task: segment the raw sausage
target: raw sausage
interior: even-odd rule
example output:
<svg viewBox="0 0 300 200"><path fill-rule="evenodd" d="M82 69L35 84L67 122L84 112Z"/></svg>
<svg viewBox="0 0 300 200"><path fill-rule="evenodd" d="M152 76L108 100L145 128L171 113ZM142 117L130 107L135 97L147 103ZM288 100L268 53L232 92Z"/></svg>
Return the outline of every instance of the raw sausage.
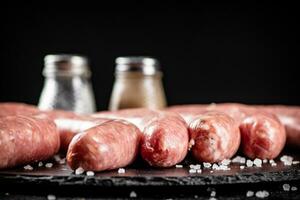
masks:
<svg viewBox="0 0 300 200"><path fill-rule="evenodd" d="M227 115L223 113L219 112L209 112L196 116L194 116L189 125L190 141L190 147L193 155L195 159L201 162L219 162L225 159L231 158L237 151L239 147L240 143L240 135L238 123L234 119Z"/></svg>
<svg viewBox="0 0 300 200"><path fill-rule="evenodd" d="M49 120L43 115L38 115L30 117L28 116L14 115L16 116L9 116L0 118L0 169L5 168L13 167L19 165L25 164L36 161L43 160L47 159L54 155L59 149L60 141L59 135L57 131L56 126L53 121Z"/></svg>
<svg viewBox="0 0 300 200"><path fill-rule="evenodd" d="M132 124L128 122L119 120L111 120L89 129L82 133L77 134L72 140L69 147L67 154L67 163L72 169L76 169L81 167L85 170L101 171L113 169L126 166L133 162L138 152L138 150L141 134L138 128Z"/></svg>
<svg viewBox="0 0 300 200"><path fill-rule="evenodd" d="M136 125L141 131L143 133L141 143L141 148L140 150L142 158L150 165L156 167L169 167L174 165L182 161L185 157L187 153L188 147L188 132L187 125L185 122L178 114L170 112L163 112L147 109L127 109L114 112L101 112L92 116L99 117L119 119L127 120Z"/></svg>
<svg viewBox="0 0 300 200"><path fill-rule="evenodd" d="M279 155L283 148L285 144L286 139L286 135L284 127L280 122L277 117L269 113L255 113L245 118L240 125L241 136L242 140L242 148L245 155L250 158L271 159L275 158Z"/></svg>
<svg viewBox="0 0 300 200"><path fill-rule="evenodd" d="M40 112L38 108L32 105L21 103L9 102L5 102L7 103L0 103L0 117L10 116L15 115L29 115L36 114Z"/></svg>
<svg viewBox="0 0 300 200"><path fill-rule="evenodd" d="M180 113L187 118L187 117L192 109L195 114L195 112L202 113L209 110L212 111L220 111L225 113L232 117L240 126L240 130L242 134L242 147L244 154L251 158L257 157L262 159L267 158L271 159L276 157L282 150L284 146L286 138L286 132L281 128L283 127L281 123L276 116L267 113L263 113L254 106L249 106L241 104L229 103L225 103L223 104L199 105L188 105L185 112L185 106L176 106L169 109ZM250 119L256 123L248 123ZM258 147L262 147L260 151L259 152ZM259 141L259 145L258 143L252 141Z"/></svg>
<svg viewBox="0 0 300 200"><path fill-rule="evenodd" d="M288 146L300 148L300 107L298 106L293 106L273 105L265 105L261 106L257 106L258 109L261 110L274 114L278 117L280 121L285 127L287 138L287 142Z"/></svg>

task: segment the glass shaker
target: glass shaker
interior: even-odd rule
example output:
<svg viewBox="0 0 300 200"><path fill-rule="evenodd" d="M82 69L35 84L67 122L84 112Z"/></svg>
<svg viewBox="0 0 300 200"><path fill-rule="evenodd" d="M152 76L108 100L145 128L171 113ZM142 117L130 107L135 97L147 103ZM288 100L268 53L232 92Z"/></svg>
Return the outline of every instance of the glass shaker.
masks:
<svg viewBox="0 0 300 200"><path fill-rule="evenodd" d="M73 111L80 114L88 114L96 111L94 95L90 81L91 72L88 66L87 58L81 56L73 55L47 55L44 60L45 66L43 72L45 78L44 86L40 98L38 106L40 109L45 110L60 109L64 110Z"/></svg>
<svg viewBox="0 0 300 200"><path fill-rule="evenodd" d="M159 64L157 60L153 58L147 57L117 57L116 62L115 77L116 77L111 96L109 107L111 111L128 108L133 108L144 107L154 109L158 109L162 108L166 106L166 100L164 91L161 79L162 79L162 73L160 70Z"/></svg>

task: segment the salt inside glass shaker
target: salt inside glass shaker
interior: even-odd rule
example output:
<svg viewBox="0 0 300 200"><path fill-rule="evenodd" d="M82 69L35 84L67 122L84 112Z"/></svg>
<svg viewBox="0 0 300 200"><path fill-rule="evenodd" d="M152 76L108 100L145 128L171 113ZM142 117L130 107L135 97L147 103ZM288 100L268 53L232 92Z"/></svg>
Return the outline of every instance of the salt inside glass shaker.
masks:
<svg viewBox="0 0 300 200"><path fill-rule="evenodd" d="M166 99L162 83L162 73L160 70L159 64L157 60L153 58L147 57L117 57L116 62L115 77L116 77L111 96L109 108L111 110L116 110L128 108L137 108L142 107L154 109L160 109L166 106Z"/></svg>
<svg viewBox="0 0 300 200"><path fill-rule="evenodd" d="M73 111L80 114L87 114L95 112L96 109L94 96L92 88L90 81L91 72L88 66L87 58L81 56L75 55L47 55L44 60L45 64L43 72L45 79L44 86L40 98L38 106L41 110L47 110L60 109L64 110Z"/></svg>

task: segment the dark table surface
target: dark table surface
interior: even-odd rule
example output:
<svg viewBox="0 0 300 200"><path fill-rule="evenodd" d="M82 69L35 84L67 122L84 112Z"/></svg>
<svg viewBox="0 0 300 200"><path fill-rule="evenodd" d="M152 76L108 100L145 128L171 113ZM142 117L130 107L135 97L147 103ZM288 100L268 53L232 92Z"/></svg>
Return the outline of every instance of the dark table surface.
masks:
<svg viewBox="0 0 300 200"><path fill-rule="evenodd" d="M166 169L157 169L148 167L140 161L137 162L130 166L125 168L126 172L121 174L116 170L96 173L94 176L88 176L84 173L77 176L66 164L60 164L53 160L47 161L55 164L50 168L37 166L37 163L32 165L34 170L26 170L22 167L0 171L0 199L47 199L47 195L53 195L58 199L88 199L109 198L128 198L132 197L139 198L190 199L206 199L210 197L212 191L216 192L215 198L220 199L235 199L246 198L247 191L254 191L254 197L256 192L265 190L269 192L269 198L274 199L300 199L300 164L296 164L289 166L283 164L279 159L275 159L277 166L272 166L268 163L263 164L262 167L246 167L240 170L240 166L245 164L230 163L230 170L226 171L215 170L202 168L202 173L189 173L189 164L196 164L192 159L188 158L182 164L184 168L178 168L174 167ZM283 184L288 184L297 187L297 191L283 191ZM298 153L294 154L286 152L287 155L292 155L295 160L300 160Z"/></svg>

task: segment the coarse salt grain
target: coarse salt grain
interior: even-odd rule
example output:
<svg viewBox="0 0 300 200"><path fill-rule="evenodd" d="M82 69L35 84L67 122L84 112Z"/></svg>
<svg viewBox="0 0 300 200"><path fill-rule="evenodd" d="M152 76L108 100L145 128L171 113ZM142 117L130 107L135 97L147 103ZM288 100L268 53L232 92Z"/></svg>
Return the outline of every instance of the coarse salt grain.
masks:
<svg viewBox="0 0 300 200"><path fill-rule="evenodd" d="M246 167L242 165L241 167L240 165L240 169L244 169Z"/></svg>
<svg viewBox="0 0 300 200"><path fill-rule="evenodd" d="M211 163L204 162L203 164L204 168L210 168L212 166Z"/></svg>
<svg viewBox="0 0 300 200"><path fill-rule="evenodd" d="M43 162L40 161L38 164L38 167L42 167L43 166Z"/></svg>
<svg viewBox="0 0 300 200"><path fill-rule="evenodd" d="M56 196L54 195L49 194L47 197L48 200L56 200Z"/></svg>
<svg viewBox="0 0 300 200"><path fill-rule="evenodd" d="M245 163L246 161L246 159L245 158L240 156L236 156L235 158L230 161L233 163Z"/></svg>
<svg viewBox="0 0 300 200"><path fill-rule="evenodd" d="M196 172L198 173L202 173L202 170L201 169L197 169Z"/></svg>
<svg viewBox="0 0 300 200"><path fill-rule="evenodd" d="M271 163L271 166L277 166L277 163Z"/></svg>
<svg viewBox="0 0 300 200"><path fill-rule="evenodd" d="M288 165L288 166L292 165L293 157L285 155L280 158L281 163L282 161L284 165Z"/></svg>
<svg viewBox="0 0 300 200"><path fill-rule="evenodd" d="M219 166L217 164L213 164L212 169L218 169Z"/></svg>
<svg viewBox="0 0 300 200"><path fill-rule="evenodd" d="M46 163L45 166L47 168L52 168L53 164L54 163Z"/></svg>
<svg viewBox="0 0 300 200"><path fill-rule="evenodd" d="M225 160L221 161L221 164L224 165L228 165L232 162L231 161L230 159L223 159Z"/></svg>
<svg viewBox="0 0 300 200"><path fill-rule="evenodd" d="M61 160L60 156L59 155L55 155L54 158L55 161L58 162Z"/></svg>
<svg viewBox="0 0 300 200"><path fill-rule="evenodd" d="M123 168L119 168L118 171L119 174L121 174L125 173L125 169Z"/></svg>
<svg viewBox="0 0 300 200"><path fill-rule="evenodd" d="M253 164L257 167L262 167L262 160L257 158L253 161Z"/></svg>
<svg viewBox="0 0 300 200"><path fill-rule="evenodd" d="M295 165L300 163L300 161L292 161L292 164Z"/></svg>
<svg viewBox="0 0 300 200"><path fill-rule="evenodd" d="M75 172L76 175L79 175L84 173L84 169L81 167L80 167L76 169Z"/></svg>
<svg viewBox="0 0 300 200"><path fill-rule="evenodd" d="M247 191L246 196L247 197L252 197L254 194L254 192L252 191Z"/></svg>
<svg viewBox="0 0 300 200"><path fill-rule="evenodd" d="M190 168L189 173L196 173L198 171L195 169L191 169Z"/></svg>
<svg viewBox="0 0 300 200"><path fill-rule="evenodd" d="M183 168L183 165L177 165L174 167L179 168Z"/></svg>
<svg viewBox="0 0 300 200"><path fill-rule="evenodd" d="M271 164L276 162L272 159L270 160L269 161L270 165Z"/></svg>
<svg viewBox="0 0 300 200"><path fill-rule="evenodd" d="M218 200L214 197L210 197L209 200Z"/></svg>
<svg viewBox="0 0 300 200"><path fill-rule="evenodd" d="M94 176L96 174L92 171L87 171L86 174L88 176Z"/></svg>
<svg viewBox="0 0 300 200"><path fill-rule="evenodd" d="M260 198L264 198L269 196L269 192L264 190L262 191L257 191L256 193L256 197Z"/></svg>
<svg viewBox="0 0 300 200"><path fill-rule="evenodd" d="M283 190L286 191L290 191L290 185L288 184L283 184Z"/></svg>
<svg viewBox="0 0 300 200"><path fill-rule="evenodd" d="M31 165L27 165L23 167L25 168L23 169L28 170L33 170L33 167Z"/></svg>
<svg viewBox="0 0 300 200"><path fill-rule="evenodd" d="M263 159L263 163L268 163L268 160L267 159Z"/></svg>
<svg viewBox="0 0 300 200"><path fill-rule="evenodd" d="M253 161L249 160L247 160L246 165L248 167L252 167L253 165Z"/></svg>
<svg viewBox="0 0 300 200"><path fill-rule="evenodd" d="M132 198L136 198L137 196L136 192L132 191L131 191L129 196Z"/></svg>
<svg viewBox="0 0 300 200"><path fill-rule="evenodd" d="M291 191L297 191L299 189L295 186L292 186L291 189Z"/></svg>
<svg viewBox="0 0 300 200"><path fill-rule="evenodd" d="M60 160L59 163L60 164L65 164L66 163L66 159L64 158Z"/></svg>
<svg viewBox="0 0 300 200"><path fill-rule="evenodd" d="M215 197L216 195L216 191L212 191L210 195L211 197Z"/></svg>

